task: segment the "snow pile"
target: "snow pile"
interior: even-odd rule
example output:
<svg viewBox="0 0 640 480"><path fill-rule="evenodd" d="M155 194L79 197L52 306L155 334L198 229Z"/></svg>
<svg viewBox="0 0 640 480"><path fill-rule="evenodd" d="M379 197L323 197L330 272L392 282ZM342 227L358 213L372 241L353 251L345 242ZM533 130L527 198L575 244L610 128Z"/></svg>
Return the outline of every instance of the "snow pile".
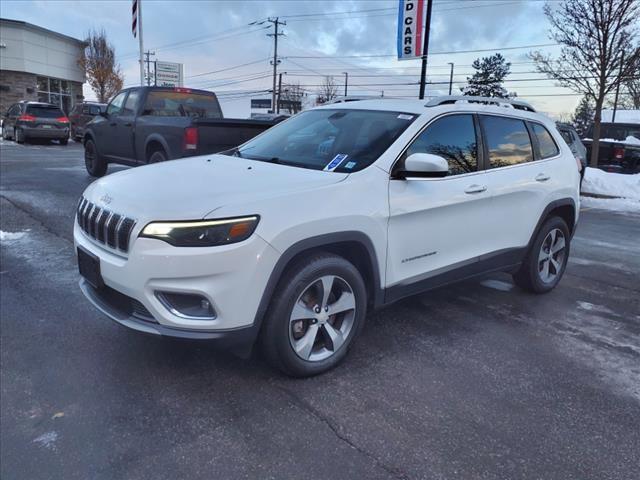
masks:
<svg viewBox="0 0 640 480"><path fill-rule="evenodd" d="M636 123L640 124L640 110L616 110L615 123ZM602 122L611 122L613 115L613 109L604 109L601 114L601 118Z"/></svg>
<svg viewBox="0 0 640 480"><path fill-rule="evenodd" d="M18 240L22 238L25 234L27 232L7 232L0 230L0 241L5 242Z"/></svg>
<svg viewBox="0 0 640 480"><path fill-rule="evenodd" d="M627 136L625 140L619 140L612 138L602 138L601 137L600 142L607 142L623 144L631 145L640 146L640 139L630 135L631 136ZM590 138L585 138L583 140L587 141L591 141L594 139Z"/></svg>
<svg viewBox="0 0 640 480"><path fill-rule="evenodd" d="M640 201L640 174L631 174L633 175L607 172L595 168L587 167L582 185L582 192L587 193L612 197L620 197L634 199Z"/></svg>
<svg viewBox="0 0 640 480"><path fill-rule="evenodd" d="M582 197L581 204L586 207L597 208L630 212L640 212L640 174L635 174L631 175L607 172L594 168L587 167L581 189L582 193L615 197L610 199Z"/></svg>

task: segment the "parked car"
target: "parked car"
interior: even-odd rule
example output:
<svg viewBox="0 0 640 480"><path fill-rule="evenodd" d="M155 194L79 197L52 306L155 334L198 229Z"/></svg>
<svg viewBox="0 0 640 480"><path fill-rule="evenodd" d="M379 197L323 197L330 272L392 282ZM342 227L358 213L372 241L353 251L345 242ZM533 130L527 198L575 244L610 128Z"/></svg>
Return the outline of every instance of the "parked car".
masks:
<svg viewBox="0 0 640 480"><path fill-rule="evenodd" d="M95 102L82 102L77 104L76 104L69 115L70 125L70 134L71 138L77 141L81 141L84 135L84 131L86 124L102 113L105 112L107 104Z"/></svg>
<svg viewBox="0 0 640 480"><path fill-rule="evenodd" d="M53 104L29 101L21 101L11 106L4 115L2 126L2 135L4 139L12 139L19 143L27 142L31 139L44 139L59 140L62 145L66 145L69 137L69 120L59 107Z"/></svg>
<svg viewBox="0 0 640 480"><path fill-rule="evenodd" d="M150 87L134 87L120 91L108 105L105 112L99 115L86 125L84 139L86 168L90 175L99 177L105 174L109 163L118 163L130 165L138 165L197 155L219 152L241 144L274 125L280 120L260 120L224 119L216 96L213 92L184 88Z"/></svg>
<svg viewBox="0 0 640 480"><path fill-rule="evenodd" d="M414 100L367 100L322 106L297 115L225 154L207 155L116 173L89 185L79 201L74 230L82 290L87 299L112 320L135 330L164 336L209 339L242 351L258 339L269 362L289 375L304 376L322 373L340 363L364 326L367 311L411 295L488 272L510 271L517 285L536 294L551 291L564 273L579 212L579 177L574 157L551 121L523 101L467 97L446 97L425 102Z"/></svg>
<svg viewBox="0 0 640 480"><path fill-rule="evenodd" d="M640 124L636 123L613 123L603 122L601 125L599 149L598 168L612 172L632 174L636 173L640 173ZM587 131L587 138L583 139L583 143L587 149L587 161L590 162L593 131L593 126Z"/></svg>
<svg viewBox="0 0 640 480"><path fill-rule="evenodd" d="M587 150L574 127L571 125L566 123L556 122L557 128L562 137L569 147L577 161L580 163L580 177L582 182L587 165Z"/></svg>

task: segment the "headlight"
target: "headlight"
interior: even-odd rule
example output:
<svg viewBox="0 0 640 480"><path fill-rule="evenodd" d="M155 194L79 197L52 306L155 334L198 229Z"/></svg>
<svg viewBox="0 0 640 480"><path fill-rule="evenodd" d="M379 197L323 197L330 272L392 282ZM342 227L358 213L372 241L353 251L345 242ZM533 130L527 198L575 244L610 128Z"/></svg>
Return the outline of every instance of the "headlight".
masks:
<svg viewBox="0 0 640 480"><path fill-rule="evenodd" d="M250 237L254 232L259 220L258 215L238 218L212 220L165 222L153 222L147 225L143 230L139 237L157 238L175 246L188 247L200 247L224 245L242 241Z"/></svg>

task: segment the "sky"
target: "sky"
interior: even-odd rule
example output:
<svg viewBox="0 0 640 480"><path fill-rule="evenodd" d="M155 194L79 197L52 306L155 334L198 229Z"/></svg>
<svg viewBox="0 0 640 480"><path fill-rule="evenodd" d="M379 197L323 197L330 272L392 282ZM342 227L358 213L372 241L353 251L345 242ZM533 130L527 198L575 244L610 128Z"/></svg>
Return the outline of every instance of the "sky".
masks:
<svg viewBox="0 0 640 480"><path fill-rule="evenodd" d="M421 60L399 61L395 59L398 0L291 0L181 1L141 0L144 47L156 53L155 60L184 63L185 86L213 90L218 94L226 117L249 117L251 98L268 98L272 82L273 38L265 35L273 31L271 23L257 23L276 16L287 23L281 27L286 36L279 37L279 72L283 72L283 83L299 83L308 94L310 104L325 76L331 76L343 92L346 71L349 75L348 95L379 95L417 98ZM572 113L580 97L537 72L527 54L534 50L556 55L560 49L549 37L549 24L543 12L544 0L434 0L427 81L427 95L448 94L449 62L454 62L454 92L466 84L466 78L474 72L471 65L474 59L500 52L513 64L505 87L544 112L557 118ZM1 0L0 17L26 21L77 38L84 38L90 29L104 29L115 50L127 86L139 84L138 41L131 35L131 1ZM85 84L85 95L89 100L96 97Z"/></svg>

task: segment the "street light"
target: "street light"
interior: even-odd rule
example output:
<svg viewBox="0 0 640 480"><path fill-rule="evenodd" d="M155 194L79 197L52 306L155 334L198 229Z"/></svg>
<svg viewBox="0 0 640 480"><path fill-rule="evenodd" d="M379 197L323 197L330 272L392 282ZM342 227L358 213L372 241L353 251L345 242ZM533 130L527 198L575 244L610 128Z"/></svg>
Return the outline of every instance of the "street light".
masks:
<svg viewBox="0 0 640 480"><path fill-rule="evenodd" d="M451 66L450 72L449 91L449 95L453 94L452 93L453 72L454 70L454 63L450 62L447 63Z"/></svg>
<svg viewBox="0 0 640 480"><path fill-rule="evenodd" d="M344 96L346 97L347 96L348 80L348 72L342 72L345 76Z"/></svg>

